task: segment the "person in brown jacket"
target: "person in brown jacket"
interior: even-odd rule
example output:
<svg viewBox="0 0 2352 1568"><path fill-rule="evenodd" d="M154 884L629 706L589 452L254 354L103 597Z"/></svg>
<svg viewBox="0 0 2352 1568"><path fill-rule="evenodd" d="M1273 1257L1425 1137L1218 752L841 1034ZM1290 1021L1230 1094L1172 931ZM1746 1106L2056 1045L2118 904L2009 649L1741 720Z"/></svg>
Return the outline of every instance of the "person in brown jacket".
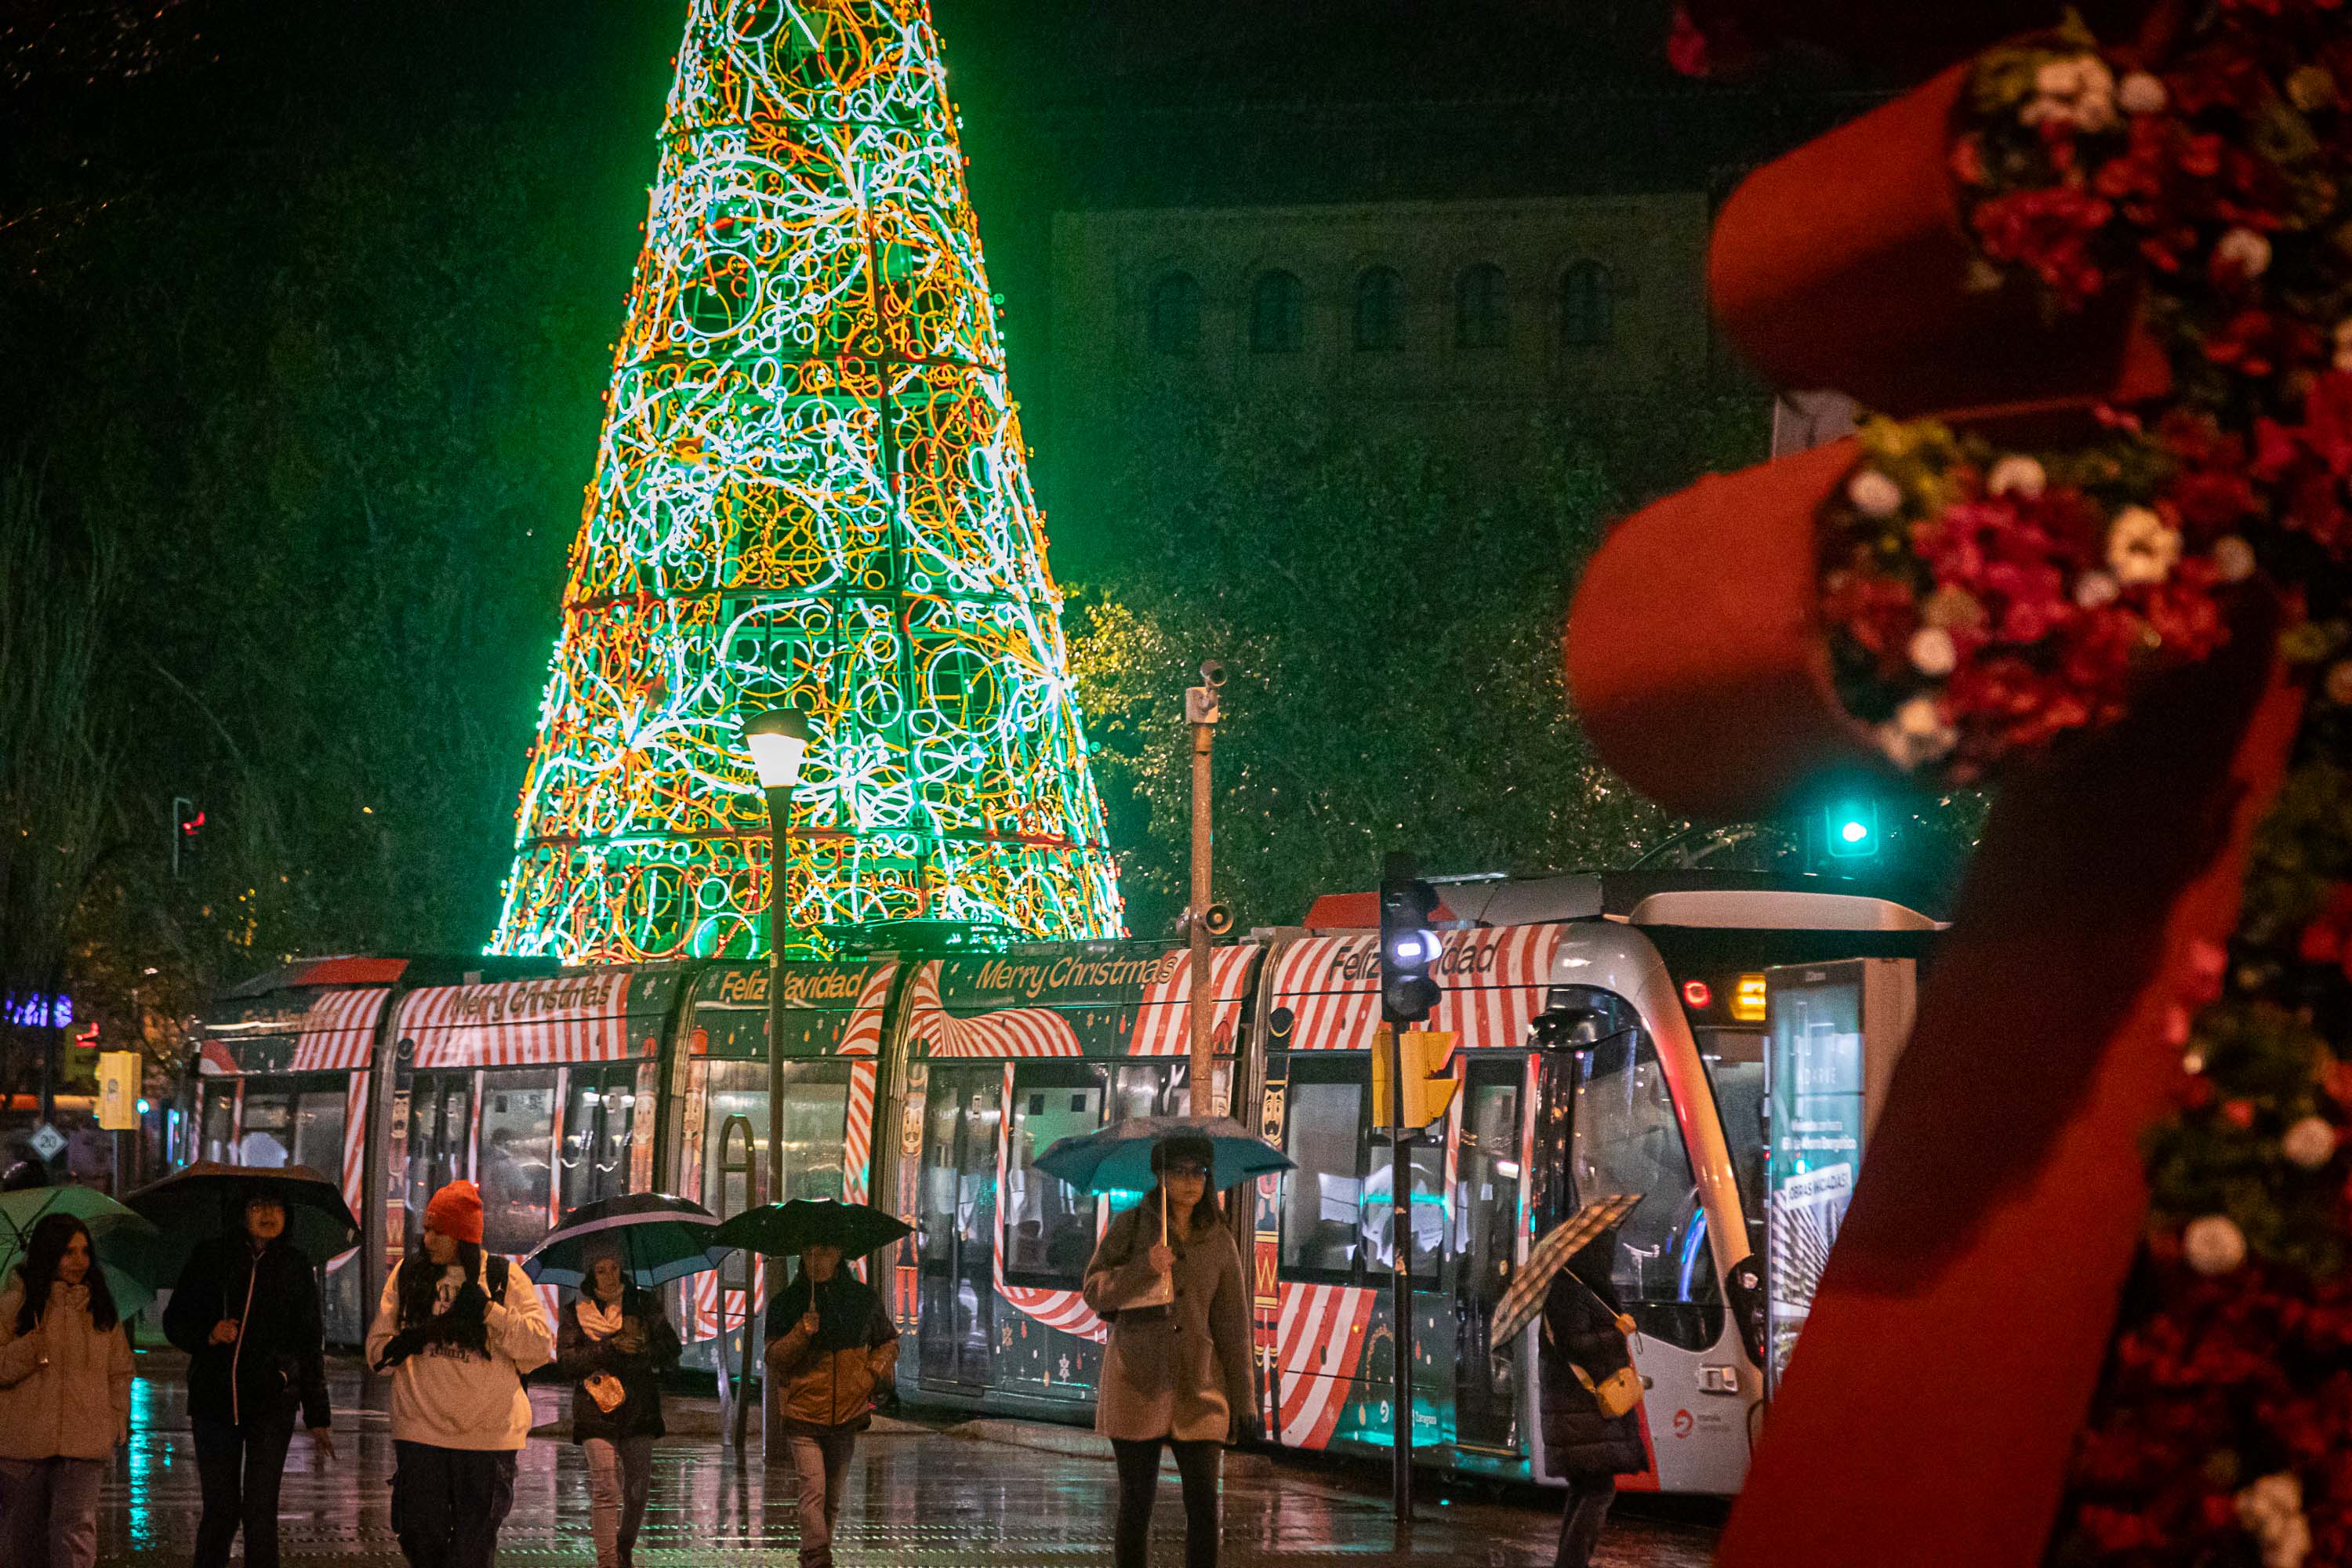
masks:
<svg viewBox="0 0 2352 1568"><path fill-rule="evenodd" d="M814 1246L803 1252L798 1274L768 1306L765 1368L779 1392L782 1427L799 1479L798 1510L801 1568L832 1568L831 1540L856 1435L867 1427L877 1386L896 1377L897 1330L877 1292L841 1268L844 1253L838 1247Z"/></svg>
<svg viewBox="0 0 2352 1568"><path fill-rule="evenodd" d="M12 1568L90 1568L96 1559L99 1492L115 1449L127 1440L132 1365L130 1346L86 1226L72 1215L53 1213L37 1222L26 1239L25 1258L0 1298L0 1497L5 1497L5 1525L0 1525L0 1561Z"/></svg>
<svg viewBox="0 0 2352 1568"><path fill-rule="evenodd" d="M1097 1398L1096 1428L1112 1442L1120 1486L1114 1560L1118 1568L1144 1568L1163 1444L1173 1447L1181 1474L1186 1519L1186 1568L1215 1568L1219 1542L1219 1474L1223 1445L1239 1440L1255 1426L1248 1300L1239 1253L1209 1185L1215 1151L1207 1139L1180 1133L1162 1140L1151 1156L1160 1184L1109 1226L1088 1265L1083 1292L1088 1306L1110 1322Z"/></svg>

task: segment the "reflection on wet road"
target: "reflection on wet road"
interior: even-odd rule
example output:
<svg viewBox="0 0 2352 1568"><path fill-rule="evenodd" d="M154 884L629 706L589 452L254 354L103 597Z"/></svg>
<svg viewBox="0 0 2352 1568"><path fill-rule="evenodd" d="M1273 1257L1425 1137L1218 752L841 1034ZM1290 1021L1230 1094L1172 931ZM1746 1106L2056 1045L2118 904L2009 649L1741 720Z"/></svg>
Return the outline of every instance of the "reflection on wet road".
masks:
<svg viewBox="0 0 2352 1568"><path fill-rule="evenodd" d="M949 1432L893 1421L861 1441L835 1544L843 1568L903 1563L1096 1565L1109 1563L1112 1469L1091 1438L1065 1430L992 1423ZM642 1568L702 1563L791 1563L797 1536L791 1471L743 1462L706 1436L674 1436L656 1447L654 1496L635 1557ZM1378 1467L1340 1468L1239 1456L1227 1467L1225 1562L1235 1566L1329 1557L1368 1563L1402 1561ZM347 1367L333 1381L341 1462L322 1466L305 1438L296 1439L280 1502L281 1537L289 1563L334 1563L341 1568L400 1563L388 1516L392 1446L385 1418ZM101 1563L184 1564L192 1555L200 1491L173 1364L159 1356L134 1387L134 1439L111 1480L101 1519ZM515 1509L500 1540L502 1562L592 1564L585 1469L577 1448L558 1437L535 1437L520 1457ZM1410 1561L1522 1568L1550 1563L1554 1518L1539 1501L1429 1497L1413 1533ZM1707 1561L1715 1532L1700 1524L1628 1517L1615 1522L1598 1561L1607 1568L1696 1568ZM1180 1562L1181 1524L1172 1468L1161 1489L1155 1560ZM679 1411L680 1425L709 1428L708 1401ZM559 1415L555 1392L537 1390L543 1416Z"/></svg>

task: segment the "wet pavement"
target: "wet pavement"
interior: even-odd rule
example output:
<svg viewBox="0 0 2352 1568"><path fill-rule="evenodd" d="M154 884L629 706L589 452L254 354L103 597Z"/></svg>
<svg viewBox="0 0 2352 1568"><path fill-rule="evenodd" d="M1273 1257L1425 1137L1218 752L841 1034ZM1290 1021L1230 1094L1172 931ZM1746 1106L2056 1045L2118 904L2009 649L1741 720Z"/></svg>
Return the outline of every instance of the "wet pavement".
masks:
<svg viewBox="0 0 2352 1568"><path fill-rule="evenodd" d="M1083 1431L1009 1421L969 1421L942 1412L925 1421L882 1421L860 1441L835 1544L841 1567L965 1563L985 1568L1089 1568L1109 1563L1113 1473L1101 1442ZM1549 1563L1556 1517L1539 1494L1428 1488L1406 1552L1388 1514L1385 1470L1374 1465L1230 1455L1224 1481L1225 1563L1234 1568L1319 1559L1528 1567ZM794 1478L759 1461L756 1435L746 1463L717 1444L715 1400L675 1400L675 1435L656 1446L652 1501L635 1558L641 1568L795 1562ZM364 1386L355 1362L338 1361L331 1385L341 1462L322 1465L305 1438L296 1438L280 1500L281 1540L287 1563L367 1568L401 1563L388 1518L392 1446L381 1385ZM101 1516L100 1563L144 1568L190 1561L200 1494L174 1355L142 1351L131 1445L110 1483ZM585 1469L575 1446L551 1436L535 1436L520 1456L514 1510L500 1537L500 1560L509 1563L593 1564ZM1604 1568L1696 1568L1708 1560L1715 1535L1702 1508L1639 1500L1619 1510L1596 1561ZM1181 1562L1181 1520L1172 1465L1164 1479L1155 1523L1154 1563ZM561 1420L561 1392L533 1388L543 1421Z"/></svg>

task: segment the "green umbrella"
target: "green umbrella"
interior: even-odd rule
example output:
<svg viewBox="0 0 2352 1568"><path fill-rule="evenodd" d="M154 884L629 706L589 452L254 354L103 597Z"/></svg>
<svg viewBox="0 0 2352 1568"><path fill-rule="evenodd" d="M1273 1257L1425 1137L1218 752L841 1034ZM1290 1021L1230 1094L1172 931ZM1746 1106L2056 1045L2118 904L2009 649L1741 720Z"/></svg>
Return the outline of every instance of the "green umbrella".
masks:
<svg viewBox="0 0 2352 1568"><path fill-rule="evenodd" d="M154 1226L137 1214L94 1189L66 1184L0 1194L0 1290L12 1282L33 1228L42 1219L56 1213L76 1216L89 1228L100 1268L121 1314L127 1318L152 1302L160 1285L152 1282L152 1251L158 1237Z"/></svg>

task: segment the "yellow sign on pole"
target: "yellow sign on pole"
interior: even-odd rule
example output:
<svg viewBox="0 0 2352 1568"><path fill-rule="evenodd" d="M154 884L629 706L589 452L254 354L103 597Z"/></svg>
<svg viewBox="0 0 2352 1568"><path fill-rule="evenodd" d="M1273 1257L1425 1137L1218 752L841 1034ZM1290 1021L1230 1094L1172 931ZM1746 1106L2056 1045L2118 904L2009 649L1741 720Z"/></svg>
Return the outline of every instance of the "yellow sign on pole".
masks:
<svg viewBox="0 0 2352 1568"><path fill-rule="evenodd" d="M137 1104L142 1085L142 1056L133 1051L103 1051L98 1056L98 1123L101 1131L135 1131L139 1125Z"/></svg>
<svg viewBox="0 0 2352 1568"><path fill-rule="evenodd" d="M1450 1073L1449 1064L1458 1037L1455 1031L1407 1031L1402 1036L1405 1087L1402 1126L1422 1129L1445 1117L1460 1085ZM1389 1026L1378 1026L1371 1053L1372 1126L1383 1128L1391 1124L1391 1106Z"/></svg>

